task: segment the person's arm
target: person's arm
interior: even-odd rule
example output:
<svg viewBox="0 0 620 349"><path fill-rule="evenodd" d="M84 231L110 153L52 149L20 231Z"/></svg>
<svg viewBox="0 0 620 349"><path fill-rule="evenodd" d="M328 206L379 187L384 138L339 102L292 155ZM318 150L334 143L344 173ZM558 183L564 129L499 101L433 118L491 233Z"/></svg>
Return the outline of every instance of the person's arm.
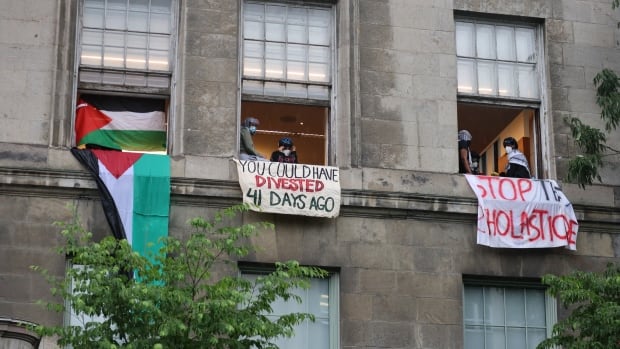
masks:
<svg viewBox="0 0 620 349"><path fill-rule="evenodd" d="M471 174L473 173L471 168L470 165L468 155L468 150L465 148L460 148L459 151L460 157L462 162L463 162L466 172L466 173Z"/></svg>
<svg viewBox="0 0 620 349"><path fill-rule="evenodd" d="M242 128L241 131L241 140L243 147L248 155L249 155L262 156L256 152L253 142L252 137L248 129L246 128Z"/></svg>

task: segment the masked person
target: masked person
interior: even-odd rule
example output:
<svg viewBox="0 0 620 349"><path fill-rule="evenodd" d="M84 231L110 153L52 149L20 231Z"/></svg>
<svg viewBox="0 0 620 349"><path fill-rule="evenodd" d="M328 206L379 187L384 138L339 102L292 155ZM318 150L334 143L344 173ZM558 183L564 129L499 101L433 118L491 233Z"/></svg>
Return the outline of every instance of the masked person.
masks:
<svg viewBox="0 0 620 349"><path fill-rule="evenodd" d="M508 158L508 164L506 165L505 172L502 174L507 177L524 178L531 178L528 161L524 154L518 150L518 145L516 140L512 137L508 137L503 140L503 145L507 154Z"/></svg>
<svg viewBox="0 0 620 349"><path fill-rule="evenodd" d="M298 163L298 160L296 152L295 147L291 138L285 137L280 139L278 145L278 149L273 152L271 156L270 161L275 162L294 163Z"/></svg>
<svg viewBox="0 0 620 349"><path fill-rule="evenodd" d="M239 156L240 160L257 160L266 161L266 159L259 153L255 150L253 141L252 136L256 133L257 127L260 123L259 120L253 117L247 117L243 122L242 127L240 133L240 154Z"/></svg>
<svg viewBox="0 0 620 349"><path fill-rule="evenodd" d="M460 130L458 133L458 139L459 161L459 173L474 174L471 166L472 160L471 152L470 148L472 137L470 132L466 130Z"/></svg>

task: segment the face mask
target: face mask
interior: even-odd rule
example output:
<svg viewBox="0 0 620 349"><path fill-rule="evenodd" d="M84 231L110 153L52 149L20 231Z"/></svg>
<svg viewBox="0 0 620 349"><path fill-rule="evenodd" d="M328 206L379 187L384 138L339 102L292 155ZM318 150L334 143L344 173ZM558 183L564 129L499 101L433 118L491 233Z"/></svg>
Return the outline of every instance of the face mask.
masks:
<svg viewBox="0 0 620 349"><path fill-rule="evenodd" d="M257 129L256 126L250 126L249 128L250 134L254 135L255 134Z"/></svg>
<svg viewBox="0 0 620 349"><path fill-rule="evenodd" d="M291 150L287 149L285 149L282 151L285 156L289 156L291 152Z"/></svg>
<svg viewBox="0 0 620 349"><path fill-rule="evenodd" d="M509 146L506 146L505 149L506 153L509 154L513 151L513 148Z"/></svg>

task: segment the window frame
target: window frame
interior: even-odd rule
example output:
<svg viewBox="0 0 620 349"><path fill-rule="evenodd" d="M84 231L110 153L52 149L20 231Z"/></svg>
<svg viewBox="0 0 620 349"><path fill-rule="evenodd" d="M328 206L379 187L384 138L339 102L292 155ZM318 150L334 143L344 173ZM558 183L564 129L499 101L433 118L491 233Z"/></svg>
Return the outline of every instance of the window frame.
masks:
<svg viewBox="0 0 620 349"><path fill-rule="evenodd" d="M328 318L329 322L329 349L340 349L340 287L339 270L336 268L330 268L320 267L328 272L328 275L325 279L316 279L328 282L329 312ZM238 277L244 277L244 275L263 275L271 272L275 270L275 266L273 264L238 262Z"/></svg>
<svg viewBox="0 0 620 349"><path fill-rule="evenodd" d="M465 349L466 333L465 310L465 305L467 302L465 289L468 287L480 287L478 288L491 287L500 288L504 290L510 289L523 290L544 290L545 311L545 322L546 338L550 338L553 333L553 327L557 322L557 300L545 290L548 288L542 283L540 278L518 278L494 277L475 275L463 275L462 280L463 285L462 292L462 303L463 301L462 314L463 346ZM481 325L486 332L487 327L492 327L494 324L484 324ZM506 304L504 304L504 314L506 310ZM523 327L527 330L529 326ZM506 299L506 295L504 295L504 300Z"/></svg>
<svg viewBox="0 0 620 349"><path fill-rule="evenodd" d="M241 124L243 120L241 108L243 102L254 102L277 103L306 106L316 106L328 108L327 122L325 136L326 140L325 155L325 165L333 165L336 160L336 119L336 103L338 83L337 54L338 50L337 45L338 28L337 15L338 6L336 0L302 0L298 1L282 0L241 0L240 4L238 58L238 91L239 96L237 102L237 142L235 154L239 154L239 137ZM243 73L244 65L244 21L246 2L267 4L271 3L304 6L310 6L326 8L330 11L330 48L329 69L331 78L330 83L310 82L302 82L294 80L261 78L245 78ZM259 94L245 93L243 89L244 80L268 82L276 82L322 86L328 86L328 99L319 99Z"/></svg>

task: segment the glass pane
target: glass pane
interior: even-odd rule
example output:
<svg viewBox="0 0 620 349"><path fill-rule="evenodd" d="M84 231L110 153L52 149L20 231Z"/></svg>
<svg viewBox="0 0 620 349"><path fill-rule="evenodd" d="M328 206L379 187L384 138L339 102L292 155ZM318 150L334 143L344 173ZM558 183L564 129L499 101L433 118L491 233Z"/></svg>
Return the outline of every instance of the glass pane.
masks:
<svg viewBox="0 0 620 349"><path fill-rule="evenodd" d="M536 349L537 345L541 343L546 337L546 330L542 329L528 329L527 334L527 348L530 349Z"/></svg>
<svg viewBox="0 0 620 349"><path fill-rule="evenodd" d="M147 82L146 77L144 74L133 74L127 73L125 79L125 84L131 86L136 86L145 87L147 86Z"/></svg>
<svg viewBox="0 0 620 349"><path fill-rule="evenodd" d="M126 8L126 0L108 0L107 3L107 7L110 9L116 9L125 10Z"/></svg>
<svg viewBox="0 0 620 349"><path fill-rule="evenodd" d="M146 12L148 12L149 8L149 0L129 0L129 9L132 10L136 10Z"/></svg>
<svg viewBox="0 0 620 349"><path fill-rule="evenodd" d="M263 86L262 82L256 81L248 81L244 80L243 83L242 87L243 93L253 94L257 94L262 95L263 93Z"/></svg>
<svg viewBox="0 0 620 349"><path fill-rule="evenodd" d="M329 315L329 281L325 279L321 280L317 279L310 279L311 287L307 291L308 296L307 303L307 311L312 314L316 316L318 322L318 318L322 318L327 319Z"/></svg>
<svg viewBox="0 0 620 349"><path fill-rule="evenodd" d="M260 40L264 40L264 34L263 30L265 25L261 22L246 21L245 23L244 21L244 38L249 39Z"/></svg>
<svg viewBox="0 0 620 349"><path fill-rule="evenodd" d="M284 24L280 23L266 23L265 26L265 39L269 41L275 41L284 42L285 40L285 33Z"/></svg>
<svg viewBox="0 0 620 349"><path fill-rule="evenodd" d="M476 78L474 61L472 60L459 58L457 71L458 71L458 92L467 93L473 93L476 89Z"/></svg>
<svg viewBox="0 0 620 349"><path fill-rule="evenodd" d="M84 8L83 21L83 27L100 28L104 28L104 10L102 9Z"/></svg>
<svg viewBox="0 0 620 349"><path fill-rule="evenodd" d="M263 56L263 44L262 42L254 41L250 41L246 40L245 42L244 40L244 57L249 57L262 58Z"/></svg>
<svg viewBox="0 0 620 349"><path fill-rule="evenodd" d="M485 62L479 61L477 64L477 68L478 76L477 74L478 82L478 93L485 95L496 95L495 80L495 67L494 63L489 62Z"/></svg>
<svg viewBox="0 0 620 349"><path fill-rule="evenodd" d="M286 18L286 6L280 5L267 5L266 8L265 17L265 21L268 22L284 23Z"/></svg>
<svg viewBox="0 0 620 349"><path fill-rule="evenodd" d="M456 46L457 56L474 57L474 23L458 22L456 24Z"/></svg>
<svg viewBox="0 0 620 349"><path fill-rule="evenodd" d="M287 27L287 34L288 42L303 43L307 43L307 36L306 31L307 27L305 26L293 25L289 24Z"/></svg>
<svg viewBox="0 0 620 349"><path fill-rule="evenodd" d="M329 348L329 321L325 319L320 320L316 319L315 323L309 322L308 323L307 345L300 347L293 347L296 348ZM295 336L297 336L299 332L295 332Z"/></svg>
<svg viewBox="0 0 620 349"><path fill-rule="evenodd" d="M126 38L127 40L127 46L133 48L146 48L147 46L147 34L128 34Z"/></svg>
<svg viewBox="0 0 620 349"><path fill-rule="evenodd" d="M82 34L82 44L99 45L103 45L103 35L102 31L98 30L84 30Z"/></svg>
<svg viewBox="0 0 620 349"><path fill-rule="evenodd" d="M159 35L151 35L150 37L149 44L149 48L159 50L168 50L170 45L169 42L169 36L163 35L165 36Z"/></svg>
<svg viewBox="0 0 620 349"><path fill-rule="evenodd" d="M308 98L324 100L328 100L329 98L329 88L325 86L311 86L313 85L307 87Z"/></svg>
<svg viewBox="0 0 620 349"><path fill-rule="evenodd" d="M274 342L279 348L294 348L299 349L314 348L309 346L308 345L308 338L307 321L301 324L294 327L294 331L295 335L292 338L280 337Z"/></svg>
<svg viewBox="0 0 620 349"><path fill-rule="evenodd" d="M163 51L149 50L149 56L148 69L153 70L168 71L169 69L168 51Z"/></svg>
<svg viewBox="0 0 620 349"><path fill-rule="evenodd" d="M306 72L305 70L306 66L305 63L299 62L293 62L289 61L288 63L287 61L287 79L294 80L307 80Z"/></svg>
<svg viewBox="0 0 620 349"><path fill-rule="evenodd" d="M329 72L329 67L327 64L311 63L308 66L308 81L329 82L330 77Z"/></svg>
<svg viewBox="0 0 620 349"><path fill-rule="evenodd" d="M516 96L516 87L514 71L514 65L510 64L498 63L498 91L500 96Z"/></svg>
<svg viewBox="0 0 620 349"><path fill-rule="evenodd" d="M464 349L478 349L485 348L484 343L484 332L483 327L479 326L471 326L465 325L464 344Z"/></svg>
<svg viewBox="0 0 620 349"><path fill-rule="evenodd" d="M465 324L483 324L483 310L484 306L483 301L483 295L482 288L478 287L465 287L464 294L464 320Z"/></svg>
<svg viewBox="0 0 620 349"><path fill-rule="evenodd" d="M289 7L287 19L288 24L292 24L303 25L303 26L307 25L307 13L305 8L301 7Z"/></svg>
<svg viewBox="0 0 620 349"><path fill-rule="evenodd" d="M516 43L517 57L518 61L525 62L536 62L535 39L535 30L532 28L517 28L515 31Z"/></svg>
<svg viewBox="0 0 620 349"><path fill-rule="evenodd" d="M495 59L494 35L494 28L492 25L478 24L476 26L476 39L477 57L480 58Z"/></svg>
<svg viewBox="0 0 620 349"><path fill-rule="evenodd" d="M151 0L151 11L154 12L167 13L171 13L171 0Z"/></svg>
<svg viewBox="0 0 620 349"><path fill-rule="evenodd" d="M111 67L115 67L124 68L124 49L117 47L104 47L104 66Z"/></svg>
<svg viewBox="0 0 620 349"><path fill-rule="evenodd" d="M285 84L283 83L267 82L265 82L264 87L264 93L265 95L276 96L284 96L285 94Z"/></svg>
<svg viewBox="0 0 620 349"><path fill-rule="evenodd" d="M104 4L105 0L84 0L84 5L85 7L96 8L104 8Z"/></svg>
<svg viewBox="0 0 620 349"><path fill-rule="evenodd" d="M545 296L543 290L533 290L531 289L526 291L526 296L527 326L533 326L546 327L546 313Z"/></svg>
<svg viewBox="0 0 620 349"><path fill-rule="evenodd" d="M101 80L102 76L100 72L94 72L87 71L83 72L80 72L79 77L80 81L85 82L101 83Z"/></svg>
<svg viewBox="0 0 620 349"><path fill-rule="evenodd" d="M103 83L121 85L124 83L124 75L123 73L113 72L103 72L102 81Z"/></svg>
<svg viewBox="0 0 620 349"><path fill-rule="evenodd" d="M519 96L526 98L538 98L537 76L534 65L517 65L518 76L518 80Z"/></svg>
<svg viewBox="0 0 620 349"><path fill-rule="evenodd" d="M327 63L329 60L329 49L326 47L309 46L308 49L308 53L309 61L312 62L323 63Z"/></svg>
<svg viewBox="0 0 620 349"><path fill-rule="evenodd" d="M97 66L101 66L102 62L102 46L97 46L83 45L81 49L81 64Z"/></svg>
<svg viewBox="0 0 620 349"><path fill-rule="evenodd" d="M262 59L250 58L244 58L243 65L243 76L259 77L263 77L263 61Z"/></svg>
<svg viewBox="0 0 620 349"><path fill-rule="evenodd" d="M264 5L260 4L251 4L249 3L244 5L244 20L249 21L260 22L264 21Z"/></svg>
<svg viewBox="0 0 620 349"><path fill-rule="evenodd" d="M515 52L514 29L512 27L498 26L496 28L497 58L501 60L506 60L513 61L516 59Z"/></svg>
<svg viewBox="0 0 620 349"><path fill-rule="evenodd" d="M506 341L504 329L503 327L487 327L485 332L486 336L486 348L501 349L506 347Z"/></svg>
<svg viewBox="0 0 620 349"><path fill-rule="evenodd" d="M323 9L308 9L308 24L311 26L325 27L329 27L330 19L330 11Z"/></svg>
<svg viewBox="0 0 620 349"><path fill-rule="evenodd" d="M127 48L127 68L136 69L146 69L146 49L131 49Z"/></svg>
<svg viewBox="0 0 620 349"><path fill-rule="evenodd" d="M131 11L127 14L129 15L128 26L128 30L133 31L139 31L144 32L148 31L148 13L142 12L137 12Z"/></svg>
<svg viewBox="0 0 620 349"><path fill-rule="evenodd" d="M304 85L294 84L287 84L286 89L286 95L290 97L305 98L307 97L307 90L305 86Z"/></svg>
<svg viewBox="0 0 620 349"><path fill-rule="evenodd" d="M105 46L109 46L124 47L125 45L125 37L123 33L108 32L104 32L104 44Z"/></svg>
<svg viewBox="0 0 620 349"><path fill-rule="evenodd" d="M287 47L287 60L306 62L307 60L307 46L303 45L297 45L289 44Z"/></svg>
<svg viewBox="0 0 620 349"><path fill-rule="evenodd" d="M284 61L282 60L276 60L266 59L265 62L265 77L267 78L284 79Z"/></svg>
<svg viewBox="0 0 620 349"><path fill-rule="evenodd" d="M285 52L285 44L279 43L266 43L265 52L266 59L267 58L284 60L286 59Z"/></svg>
<svg viewBox="0 0 620 349"><path fill-rule="evenodd" d="M148 77L147 78L147 86L149 87L168 88L170 85L170 79L169 77L157 76L150 76Z"/></svg>
<svg viewBox="0 0 620 349"><path fill-rule="evenodd" d="M152 13L151 15L149 32L170 34L170 14L158 14Z"/></svg>
<svg viewBox="0 0 620 349"><path fill-rule="evenodd" d="M108 9L106 19L106 28L111 29L125 30L126 28L125 22L126 18L126 12L124 11L120 11L112 10Z"/></svg>
<svg viewBox="0 0 620 349"><path fill-rule="evenodd" d="M485 311L485 324L490 325L504 325L505 314L504 313L504 289L500 288L492 287L484 287ZM495 348L494 345L490 347Z"/></svg>
<svg viewBox="0 0 620 349"><path fill-rule="evenodd" d="M506 322L508 326L519 326L523 327L526 325L525 318L525 295L523 289L519 289L507 288L505 292L506 296Z"/></svg>
<svg viewBox="0 0 620 349"><path fill-rule="evenodd" d="M316 27L312 26L308 28L309 32L309 44L316 45L323 45L328 46L330 43L330 33L328 27Z"/></svg>
<svg viewBox="0 0 620 349"><path fill-rule="evenodd" d="M507 349L522 349L526 348L526 333L524 328L507 328Z"/></svg>

